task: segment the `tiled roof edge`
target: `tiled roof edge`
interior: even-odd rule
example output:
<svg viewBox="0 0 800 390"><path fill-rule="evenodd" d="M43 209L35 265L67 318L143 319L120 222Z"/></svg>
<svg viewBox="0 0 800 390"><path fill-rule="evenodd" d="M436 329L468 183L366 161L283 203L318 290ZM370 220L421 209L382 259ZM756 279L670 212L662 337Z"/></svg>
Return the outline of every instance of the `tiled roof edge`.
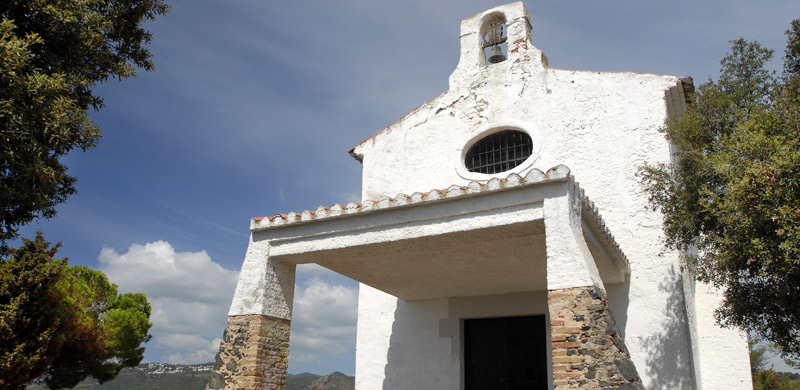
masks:
<svg viewBox="0 0 800 390"><path fill-rule="evenodd" d="M629 266L629 262L625 254L621 249L614 236L610 231L601 215L600 216L598 208L595 204L589 197L585 195L584 189L580 187L579 182L575 181L573 176L569 175L575 187L576 192L581 200L585 210L589 213L589 217L593 219L602 233L605 237L615 255L628 267Z"/></svg>
<svg viewBox="0 0 800 390"><path fill-rule="evenodd" d="M376 200L366 200L361 203L335 204L330 207L320 206L315 210L306 210L301 212L277 213L268 217L257 217L251 219L250 230L260 230L287 225L331 218L347 215L371 212L372 211L459 197L488 192L547 182L572 181L585 209L605 236L616 255L627 265L629 262L600 215L597 207L584 193L584 191L574 179L568 167L562 164L551 168L546 172L536 169L532 169L523 177L515 173L508 175L505 179L493 178L485 183L471 181L465 186L452 185L446 189L433 189L427 192L416 192L410 195L401 193L392 198L384 196Z"/></svg>
<svg viewBox="0 0 800 390"><path fill-rule="evenodd" d="M416 192L410 195L401 193L393 197L382 197L376 200L366 200L361 203L335 204L330 207L320 206L315 210L306 210L302 212L278 213L271 216L251 218L251 230L259 230L291 224L324 219L345 215L362 213L380 209L385 209L457 197L518 187L538 183L570 180L569 168L564 165L559 165L549 169L546 173L534 168L523 177L513 172L504 179L494 178L485 183L472 181L465 186L452 185L446 189L433 189L427 192Z"/></svg>
<svg viewBox="0 0 800 390"><path fill-rule="evenodd" d="M586 195L580 185L570 173L570 169L564 164L549 168L546 173L538 169L532 169L523 177L515 173L508 175L505 179L493 178L484 184L473 180L464 186L453 185L445 189L433 189L427 192L416 192L410 195L398 194L392 198L385 196L375 200L369 198L362 203L351 202L345 205L337 203L330 207L320 206L315 210L306 210L300 213L292 212L285 214L277 213L269 217L255 217L250 222L250 230L261 230L281 226L332 218L346 215L363 213L420 203L432 202L443 199L449 199L486 192L491 192L533 184L571 180L577 193L586 210L605 236L616 255L627 265L628 260L611 233L593 201Z"/></svg>

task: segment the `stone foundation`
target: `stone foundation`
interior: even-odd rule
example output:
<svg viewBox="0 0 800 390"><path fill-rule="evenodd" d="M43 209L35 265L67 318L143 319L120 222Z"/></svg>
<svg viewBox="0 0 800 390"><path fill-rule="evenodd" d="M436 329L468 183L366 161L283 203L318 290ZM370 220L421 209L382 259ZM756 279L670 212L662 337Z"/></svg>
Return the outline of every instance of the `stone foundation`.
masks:
<svg viewBox="0 0 800 390"><path fill-rule="evenodd" d="M575 389L602 389L643 390L644 388L624 342L617 329L616 324L610 313L604 293L593 287L579 287L549 291L548 299L551 327L554 389L558 390Z"/></svg>
<svg viewBox="0 0 800 390"><path fill-rule="evenodd" d="M262 315L250 315L246 316L230 316L216 359L213 375L206 389L211 390L221 389L240 390L281 390L285 389L289 351L290 320L283 319Z"/></svg>

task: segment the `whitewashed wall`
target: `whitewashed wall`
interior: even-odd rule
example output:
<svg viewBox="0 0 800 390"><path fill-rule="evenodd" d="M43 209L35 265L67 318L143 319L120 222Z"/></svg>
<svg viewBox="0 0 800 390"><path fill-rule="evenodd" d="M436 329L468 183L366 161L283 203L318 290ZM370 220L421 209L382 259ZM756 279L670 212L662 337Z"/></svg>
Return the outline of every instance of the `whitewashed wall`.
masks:
<svg viewBox="0 0 800 390"><path fill-rule="evenodd" d="M589 196L595 201L613 234L630 261L631 277L629 285L609 287L609 299L633 359L647 389L694 389L696 370L725 372L730 381L722 387L709 382L703 389L733 389L749 380L749 365L745 365L746 342L737 332L718 332L711 316L716 301L699 297L707 292L697 291L698 299L688 305L694 309L692 325L698 327L690 332L679 260L676 253L662 254L661 215L648 209L635 173L645 163L670 162L670 148L660 129L672 105L683 101L679 77L663 75L562 70L549 67L543 54L531 44L527 12L519 2L481 13L462 22L460 63L450 79L450 90L429 101L358 146L350 153L363 160L363 198L371 199L464 184L492 176L465 172L461 156L468 143L501 126L527 131L534 141L534 155L528 163L513 170L522 174L533 168L544 170L559 164L566 164ZM359 317L356 372L358 389L430 388L457 389L459 362L450 354L450 344L437 337L440 317L447 316L447 301L405 303L362 284L359 299ZM477 33L485 17L497 11L505 13L509 32L509 60L490 66L483 66ZM442 386L402 386L390 380L400 374L416 374L419 369L436 377L424 379ZM715 343L729 345L723 355L694 334L712 335ZM692 361L693 351L702 350L703 365ZM421 346L425 352L424 368L418 354L411 346ZM410 346L406 348L391 349L392 345ZM496 175L504 178L511 172Z"/></svg>
<svg viewBox="0 0 800 390"><path fill-rule="evenodd" d="M478 297L455 298L409 302L398 300L368 286L361 285L359 295L358 344L356 368L356 389L459 389L462 377L461 318L497 317L527 315L547 315L547 291ZM549 340L550 334L541 335Z"/></svg>

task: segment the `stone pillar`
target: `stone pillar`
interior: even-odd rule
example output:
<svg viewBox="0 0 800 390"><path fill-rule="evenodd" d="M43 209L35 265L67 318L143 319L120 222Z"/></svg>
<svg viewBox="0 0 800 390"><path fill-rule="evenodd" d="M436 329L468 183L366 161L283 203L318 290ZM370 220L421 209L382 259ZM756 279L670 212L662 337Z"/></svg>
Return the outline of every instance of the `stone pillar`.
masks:
<svg viewBox="0 0 800 390"><path fill-rule="evenodd" d="M553 360L554 390L579 389L596 389L645 390L623 340L619 334L616 324L609 310L605 293L596 287L576 287L552 290L548 294L548 303L550 318Z"/></svg>
<svg viewBox="0 0 800 390"><path fill-rule="evenodd" d="M208 390L226 389L231 390L285 390L288 364L290 329L295 277L295 265L276 261L268 256L270 245L269 237L263 232L253 232L240 274L233 300L228 316L228 322L215 363L214 374L207 387Z"/></svg>
<svg viewBox="0 0 800 390"><path fill-rule="evenodd" d="M265 315L244 315L242 316L229 316L228 323L216 359L213 375L206 389L210 390L225 389L247 390L256 389L282 390L286 388L286 382L289 350L290 320L272 317Z"/></svg>

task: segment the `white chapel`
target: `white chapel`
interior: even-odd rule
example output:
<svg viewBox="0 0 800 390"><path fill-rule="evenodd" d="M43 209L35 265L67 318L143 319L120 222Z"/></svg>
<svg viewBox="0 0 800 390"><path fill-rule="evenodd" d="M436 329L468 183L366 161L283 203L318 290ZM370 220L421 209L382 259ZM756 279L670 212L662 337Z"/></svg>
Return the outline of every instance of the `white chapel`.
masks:
<svg viewBox="0 0 800 390"><path fill-rule="evenodd" d="M363 166L362 202L251 219L251 236L209 389L285 389L296 265L315 263L359 282L356 358L356 389L424 389L439 390L504 389L664 389L731 390L751 388L747 340L738 330L717 327L713 314L720 300L717 292L683 272L678 252L663 252L662 215L650 209L636 174L642 164L672 161L671 145L659 131L668 117L682 114L694 88L690 78L653 74L564 70L550 67L544 53L532 45L530 15L521 1L493 8L461 21L460 61L450 77L448 91L424 103L354 147L349 154Z"/></svg>

